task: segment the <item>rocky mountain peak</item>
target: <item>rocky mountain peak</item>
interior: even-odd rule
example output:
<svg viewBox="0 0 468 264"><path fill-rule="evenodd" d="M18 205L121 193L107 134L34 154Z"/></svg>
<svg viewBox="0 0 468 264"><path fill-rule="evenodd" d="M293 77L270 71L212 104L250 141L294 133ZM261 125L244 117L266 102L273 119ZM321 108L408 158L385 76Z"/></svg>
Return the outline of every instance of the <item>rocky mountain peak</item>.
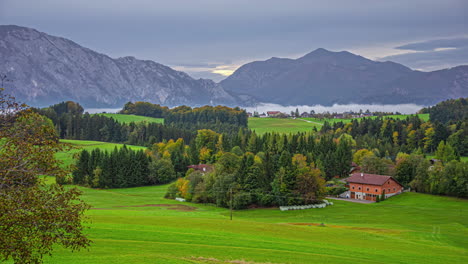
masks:
<svg viewBox="0 0 468 264"><path fill-rule="evenodd" d="M43 106L67 100L77 101L87 107L118 107L129 101L146 101L171 106L183 104L192 105L218 104L235 105L244 105L244 101L234 94L226 91L220 86L210 80L195 80L187 74L150 60L140 60L131 56L114 59L106 55L91 50L66 39L49 35L30 28L15 26L0 26L0 61L4 62L0 66L0 71L15 81L7 86L18 99L35 106Z"/></svg>

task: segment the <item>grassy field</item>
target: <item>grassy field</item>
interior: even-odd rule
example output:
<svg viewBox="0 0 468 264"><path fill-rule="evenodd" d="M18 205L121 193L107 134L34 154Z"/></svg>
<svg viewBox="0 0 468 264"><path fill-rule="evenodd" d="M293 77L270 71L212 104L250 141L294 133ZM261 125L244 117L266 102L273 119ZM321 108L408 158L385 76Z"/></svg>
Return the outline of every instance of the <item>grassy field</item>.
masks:
<svg viewBox="0 0 468 264"><path fill-rule="evenodd" d="M73 163L73 156L77 153L84 149L91 151L96 148L100 148L102 150L112 151L116 147L120 148L124 145L122 144L108 143L104 142L94 141L72 140L60 140L60 142L67 143L74 147L70 151L58 153L56 155L57 158L63 162L64 166L67 166ZM128 145L128 147L135 150L146 149L146 147Z"/></svg>
<svg viewBox="0 0 468 264"><path fill-rule="evenodd" d="M110 113L104 113L102 114L97 114L104 116L113 118L119 122L122 123L136 122L134 123L146 121L145 122L161 123L165 122L163 118L156 118L143 116L133 115L116 114Z"/></svg>
<svg viewBox="0 0 468 264"><path fill-rule="evenodd" d="M297 119L293 119L287 118L289 119L271 118L258 118L252 117L248 119L248 127L253 130L258 134L263 134L267 132L291 133L304 132L310 132L315 127L320 130L321 124L312 123Z"/></svg>
<svg viewBox="0 0 468 264"><path fill-rule="evenodd" d="M311 131L313 127L320 129L324 122L327 121L331 123L342 122L347 123L352 121L352 119L329 119L307 118L299 118L295 119L289 118L259 118L251 117L248 121L248 127L254 131L259 134L263 134L267 132L292 133L302 132L306 132ZM408 115L390 115L385 117L387 118L404 119L408 117ZM429 119L429 114L419 114L418 116L422 119L426 121ZM375 117L369 117L372 118L377 118Z"/></svg>
<svg viewBox="0 0 468 264"><path fill-rule="evenodd" d="M319 123L323 123L322 124L326 121L330 122L331 123L342 122L347 123L352 121L354 119L344 119L336 118L328 119L308 118L300 118L302 119ZM387 115L389 116L385 116L385 118L402 119L406 119L406 118L411 115ZM429 114L418 114L418 115L422 120L427 121L429 120ZM373 119L378 118L375 116L371 116L373 117L366 117L369 118ZM359 119L363 119L361 118L356 118Z"/></svg>
<svg viewBox="0 0 468 264"><path fill-rule="evenodd" d="M52 257L46 257L45 263L113 263L256 263L468 263L468 200L413 193L405 193L380 203L362 204L334 200L335 205L325 208L282 212L276 208L233 211L233 220L229 221L229 210L210 205L196 204L163 199L168 185L133 188L102 190L77 187L83 191L83 199L94 207L87 212L88 221L86 231L94 242L89 249L73 253L60 247L56 248ZM110 150L118 144L83 141L85 142L67 141L83 148L90 149L98 146ZM60 159L70 159L68 155L60 155Z"/></svg>
<svg viewBox="0 0 468 264"><path fill-rule="evenodd" d="M407 193L378 204L358 204L338 200L329 208L282 212L277 209L253 209L234 212L233 222L229 220L229 210L212 206L178 202L162 198L167 186L156 186L126 189L94 190L80 187L84 193L83 198L94 207L87 214L91 222L87 231L95 243L88 249L74 254L58 247L52 258L45 258L47 263L257 263L468 263L467 201L451 198L411 193ZM317 225L324 222L325 227Z"/></svg>

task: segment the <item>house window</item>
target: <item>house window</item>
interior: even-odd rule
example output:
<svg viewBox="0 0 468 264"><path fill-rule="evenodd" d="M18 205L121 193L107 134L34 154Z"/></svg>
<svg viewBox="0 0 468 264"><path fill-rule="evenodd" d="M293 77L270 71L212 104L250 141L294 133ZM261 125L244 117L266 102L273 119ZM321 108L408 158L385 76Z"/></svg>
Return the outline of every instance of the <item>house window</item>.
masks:
<svg viewBox="0 0 468 264"><path fill-rule="evenodd" d="M368 191L369 191L369 188L365 189Z"/></svg>
<svg viewBox="0 0 468 264"><path fill-rule="evenodd" d="M352 185L352 189L355 189L354 185L353 187Z"/></svg>
<svg viewBox="0 0 468 264"><path fill-rule="evenodd" d="M387 183L390 184L390 182Z"/></svg>
<svg viewBox="0 0 468 264"><path fill-rule="evenodd" d="M392 191L390 190L392 189L388 188L388 192Z"/></svg>
<svg viewBox="0 0 468 264"><path fill-rule="evenodd" d="M393 188L393 191L396 191L396 188Z"/></svg>
<svg viewBox="0 0 468 264"><path fill-rule="evenodd" d="M375 189L375 192L378 192L378 189Z"/></svg>
<svg viewBox="0 0 468 264"><path fill-rule="evenodd" d="M358 190L361 190L361 187L358 187Z"/></svg>

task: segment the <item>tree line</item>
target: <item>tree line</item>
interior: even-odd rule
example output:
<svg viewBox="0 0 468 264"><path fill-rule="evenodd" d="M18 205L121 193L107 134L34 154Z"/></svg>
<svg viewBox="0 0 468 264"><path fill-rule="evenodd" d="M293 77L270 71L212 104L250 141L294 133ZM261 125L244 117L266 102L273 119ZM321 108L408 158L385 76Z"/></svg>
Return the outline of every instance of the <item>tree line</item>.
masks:
<svg viewBox="0 0 468 264"><path fill-rule="evenodd" d="M431 122L439 122L444 124L451 123L455 123L459 121L467 121L468 117L468 98L460 98L458 99L452 99L441 102L432 107L423 108L420 112L423 113L429 113Z"/></svg>
<svg viewBox="0 0 468 264"><path fill-rule="evenodd" d="M184 129L196 130L201 129L211 129L217 132L224 133L232 133L232 131L237 132L239 128L247 128L248 122L248 116L245 110L238 108L232 108L224 106L206 106L193 108L185 105L173 108L163 107L158 104L154 104L147 102L127 102L119 113L124 114L129 114L146 116L158 118L164 118L166 126L167 125Z"/></svg>
<svg viewBox="0 0 468 264"><path fill-rule="evenodd" d="M189 130L161 124L142 122L120 123L113 118L100 115L91 115L87 113L83 113L83 109L78 103L67 101L46 108L34 110L52 120L60 138L64 139L91 140L118 143L124 143L132 145L149 146L155 143L165 140L182 138L189 143L196 134L196 132Z"/></svg>
<svg viewBox="0 0 468 264"><path fill-rule="evenodd" d="M111 152L95 149L90 152L86 150L81 151L74 167L71 182L74 184L95 188L121 188L142 186L149 185L164 184L173 181L177 178L177 174L176 170L180 164L174 166L170 158L157 158L148 151L140 150L136 151L129 148L124 145L121 149L116 148ZM67 179L63 179L62 183L69 183Z"/></svg>
<svg viewBox="0 0 468 264"><path fill-rule="evenodd" d="M381 118L364 118L359 120L355 119L349 123L337 122L333 124L326 122L320 131L323 134L331 134L338 136L346 134L351 136L355 141L358 148L365 148L377 150L380 156L389 158L394 160L398 152L410 153L418 148L425 153L433 153L442 140L454 147L455 151L458 156L468 156L468 122L464 121L451 122L444 124L440 122L424 121L416 116L410 116L405 119Z"/></svg>

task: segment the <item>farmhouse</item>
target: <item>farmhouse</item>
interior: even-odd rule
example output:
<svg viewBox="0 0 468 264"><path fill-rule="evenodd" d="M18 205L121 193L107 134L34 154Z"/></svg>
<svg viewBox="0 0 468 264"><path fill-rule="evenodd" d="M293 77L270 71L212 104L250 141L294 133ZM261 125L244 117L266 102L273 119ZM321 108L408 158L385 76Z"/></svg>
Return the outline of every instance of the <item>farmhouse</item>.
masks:
<svg viewBox="0 0 468 264"><path fill-rule="evenodd" d="M270 117L276 117L280 115L282 113L279 111L267 111L267 115Z"/></svg>
<svg viewBox="0 0 468 264"><path fill-rule="evenodd" d="M403 186L391 176L361 173L354 173L348 178L346 180L349 186L350 196L351 199L366 200L375 201L377 197L385 193L385 198L387 198L394 195L399 194L403 191Z"/></svg>

